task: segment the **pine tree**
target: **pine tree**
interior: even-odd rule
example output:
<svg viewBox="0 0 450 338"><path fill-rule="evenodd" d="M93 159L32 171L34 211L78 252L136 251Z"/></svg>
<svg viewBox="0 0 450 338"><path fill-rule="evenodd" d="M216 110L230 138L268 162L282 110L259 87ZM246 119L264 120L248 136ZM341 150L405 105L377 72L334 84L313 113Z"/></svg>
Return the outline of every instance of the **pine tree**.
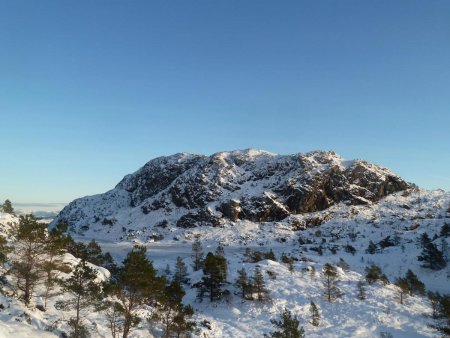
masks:
<svg viewBox="0 0 450 338"><path fill-rule="evenodd" d="M116 280L111 281L105 288L106 292L117 300L120 305L116 307L122 310L121 316L123 317L123 338L127 338L132 328L140 322L136 312L139 307L145 303L152 303L159 297L163 289L164 284L164 280L157 277L152 263L146 256L146 248L143 246L135 246L127 255L123 262L123 265L119 269Z"/></svg>
<svg viewBox="0 0 450 338"><path fill-rule="evenodd" d="M327 298L328 301L330 302L341 296L341 292L337 285L338 279L337 271L335 267L328 263L326 263L323 268L323 275L325 290L325 294Z"/></svg>
<svg viewBox="0 0 450 338"><path fill-rule="evenodd" d="M12 267L11 271L15 278L17 288L23 292L24 303L28 306L30 303L34 288L44 278L43 266L44 256L47 243L47 226L38 222L33 215L20 216L18 225L12 230L12 234L15 239L14 244L14 258L12 262Z"/></svg>
<svg viewBox="0 0 450 338"><path fill-rule="evenodd" d="M252 279L252 291L256 293L258 302L259 301L268 300L268 290L267 290L265 281L260 267L256 265Z"/></svg>
<svg viewBox="0 0 450 338"><path fill-rule="evenodd" d="M422 267L429 268L433 270L441 270L446 266L446 262L442 253L436 246L434 243L430 242L424 246L420 256L418 256L418 260L423 262Z"/></svg>
<svg viewBox="0 0 450 338"><path fill-rule="evenodd" d="M380 267L374 264L369 267L366 267L366 279L369 284L372 284L376 282L376 281L380 281L384 284L388 284L390 282L389 281L386 275L382 273L382 271Z"/></svg>
<svg viewBox="0 0 450 338"><path fill-rule="evenodd" d="M202 280L199 291L199 298L202 299L205 292L209 293L210 302L221 299L223 295L223 286L225 285L227 277L227 262L225 257L219 256L215 256L213 253L209 252L206 257L203 266L203 275Z"/></svg>
<svg viewBox="0 0 450 338"><path fill-rule="evenodd" d="M61 284L63 292L71 294L71 299L64 301L57 302L57 308L64 310L75 310L76 315L70 319L69 324L71 326L72 330L70 337L77 338L83 338L88 336L86 328L83 325L83 318L85 310L94 305L98 304L101 293L101 288L95 281L97 277L96 271L87 265L86 261L82 260L77 265L69 278L66 280L61 281Z"/></svg>
<svg viewBox="0 0 450 338"><path fill-rule="evenodd" d="M224 248L220 243L216 249L215 254L216 256L220 256L225 257L225 253Z"/></svg>
<svg viewBox="0 0 450 338"><path fill-rule="evenodd" d="M450 236L450 223L446 223L442 225L440 232L440 236L442 237L446 237Z"/></svg>
<svg viewBox="0 0 450 338"><path fill-rule="evenodd" d="M377 250L377 248L376 244L371 241L370 241L367 250L366 248L366 253L371 254L375 254Z"/></svg>
<svg viewBox="0 0 450 338"><path fill-rule="evenodd" d="M398 288L399 296L399 300L400 304L403 304L404 298L408 295L409 289L408 280L407 282L406 278L401 277L396 279L395 284Z"/></svg>
<svg viewBox="0 0 450 338"><path fill-rule="evenodd" d="M178 256L176 260L174 275L173 280L182 283L188 283L189 280L188 275L186 264L184 262L181 257Z"/></svg>
<svg viewBox="0 0 450 338"><path fill-rule="evenodd" d="M92 239L88 244L86 247L86 253L87 255L86 260L95 265L99 266L103 266L104 262L104 259L101 247L100 246L95 240L96 239Z"/></svg>
<svg viewBox="0 0 450 338"><path fill-rule="evenodd" d="M311 320L311 324L314 326L319 326L320 324L320 314L317 305L313 302L311 300L310 306Z"/></svg>
<svg viewBox="0 0 450 338"><path fill-rule="evenodd" d="M360 280L357 284L357 298L360 300L365 300L366 298L366 293L365 284L364 282Z"/></svg>
<svg viewBox="0 0 450 338"><path fill-rule="evenodd" d="M420 281L416 275L412 272L409 268L405 276L406 283L407 281L409 295L412 296L415 294L424 295L425 293L425 287L424 283Z"/></svg>
<svg viewBox="0 0 450 338"><path fill-rule="evenodd" d="M430 242L431 244L431 240L426 232L424 233L420 236L420 244L422 248L425 248Z"/></svg>
<svg viewBox="0 0 450 338"><path fill-rule="evenodd" d="M450 255L448 243L446 239L442 237L440 245L442 254L445 261L447 262L449 259Z"/></svg>
<svg viewBox="0 0 450 338"><path fill-rule="evenodd" d="M10 200L6 199L2 207L2 211L6 213L14 215L15 213Z"/></svg>
<svg viewBox="0 0 450 338"><path fill-rule="evenodd" d="M185 293L181 285L178 281L172 281L169 285L165 286L164 292L157 302L157 311L153 314L152 319L160 322L163 324L164 338L170 338L175 334L178 336L192 331L196 323L189 320L193 314L193 310L191 306L184 306L182 303L182 298L184 297Z"/></svg>
<svg viewBox="0 0 450 338"><path fill-rule="evenodd" d="M242 299L246 299L250 296L251 292L251 287L252 287L248 277L247 273L243 267L241 270L238 270L238 278L237 278L235 283L240 292Z"/></svg>
<svg viewBox="0 0 450 338"><path fill-rule="evenodd" d="M203 255L204 257L202 246L200 239L200 235L196 235L194 243L192 245L192 258L194 265L193 264L194 271L197 271L201 269L203 264Z"/></svg>
<svg viewBox="0 0 450 338"><path fill-rule="evenodd" d="M56 276L55 270L61 269L63 265L63 261L62 256L67 250L68 237L63 234L67 229L67 225L61 223L51 230L48 235L45 247L45 255L46 259L42 264L43 270L45 274L45 278L44 283L45 291L43 296L44 300L44 308L48 307L47 306L47 301L50 296L52 291L58 280Z"/></svg>
<svg viewBox="0 0 450 338"><path fill-rule="evenodd" d="M282 314L280 320L270 319L271 323L279 330L270 334L269 337L276 338L305 338L305 333L303 327L299 327L299 321L297 316L293 316L289 310L285 309Z"/></svg>
<svg viewBox="0 0 450 338"><path fill-rule="evenodd" d="M13 249L10 247L9 246L7 240L2 236L0 234L0 266L7 262L9 252Z"/></svg>

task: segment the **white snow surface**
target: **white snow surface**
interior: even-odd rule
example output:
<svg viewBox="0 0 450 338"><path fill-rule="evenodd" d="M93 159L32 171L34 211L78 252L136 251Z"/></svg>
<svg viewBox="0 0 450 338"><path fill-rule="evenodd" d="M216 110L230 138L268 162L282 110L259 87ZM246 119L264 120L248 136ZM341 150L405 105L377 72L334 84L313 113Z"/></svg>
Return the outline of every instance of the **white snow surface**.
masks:
<svg viewBox="0 0 450 338"><path fill-rule="evenodd" d="M386 286L376 283L367 287L367 299L363 301L357 299L356 283L363 278L365 267L373 263L378 264L392 282L410 268L424 282L429 290L450 293L450 264L438 272L421 267L417 257L421 251L418 239L422 233L427 232L431 238L438 234L444 222L450 223L450 192L438 191L410 190L405 192L395 193L377 202L363 206L335 205L324 211L291 216L280 222L255 223L249 221L227 222L217 227L202 227L191 229L167 228L163 239L157 242L141 241L138 235L135 240L117 242L114 231L120 233L121 229L110 228L111 233L89 231L75 239L86 241L94 238L120 262L135 243L145 245L155 266L162 272L168 264L173 268L177 256L181 256L189 267L191 284L201 280L202 272L192 272L190 255L192 242L196 234L200 234L205 252L214 251L219 243L224 244L228 267L228 287L233 297L228 301L210 303L206 298L203 302L196 301L196 289L187 286L184 303L193 305L195 312L194 319L199 323L206 320L210 322L211 330L200 325L194 337L260 337L275 330L269 320L278 317L283 308L287 308L299 317L308 337L359 337L364 338L379 337L382 332L391 333L395 338L440 337L429 325L434 323L430 317L431 308L427 298L419 296L408 297L402 306L397 300L397 289L392 283ZM0 299L5 308L0 310L0 337L56 337L59 332L67 330L66 320L71 313L62 313L54 308L54 303L65 295L51 299L48 311L42 313L33 306L28 310L21 302L7 292ZM264 273L271 300L264 302L244 300L240 298L234 285L238 270L244 267L251 276L257 264ZM325 263L337 264L341 257L349 264L348 272L338 268L343 296L330 304L324 297L324 289L320 272ZM110 337L104 314L91 312L85 317L94 337ZM257 263L243 262L243 254L246 247L262 251L273 250L279 262L264 260ZM376 243L387 236L395 237L399 242L398 246L388 247L372 255L364 252L370 240ZM161 329L143 320L139 327L132 332L131 337L161 337ZM318 305L322 319L318 328L310 324L309 304L312 300ZM283 253L296 258L293 273L279 259ZM13 216L0 213L0 231L7 228L7 223L17 221ZM305 221L319 218L324 221L321 225L300 230ZM348 243L356 249L355 256L342 249ZM321 244L325 250L322 256L310 249ZM108 279L108 272L98 267L99 279ZM65 256L66 261L76 265L77 259L70 255ZM299 237L313 242L299 245ZM317 272L314 277L309 272L312 266ZM41 300L37 295L33 304L40 304ZM331 252L331 247L336 247L337 254ZM273 156L264 153L253 156ZM439 245L440 236L434 242ZM143 315L150 309L143 309Z"/></svg>

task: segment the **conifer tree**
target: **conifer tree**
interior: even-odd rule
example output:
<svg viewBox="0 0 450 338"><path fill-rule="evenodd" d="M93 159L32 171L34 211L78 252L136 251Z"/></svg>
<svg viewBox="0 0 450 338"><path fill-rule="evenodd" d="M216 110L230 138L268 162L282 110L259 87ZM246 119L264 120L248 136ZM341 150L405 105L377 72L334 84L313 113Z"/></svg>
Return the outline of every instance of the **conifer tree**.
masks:
<svg viewBox="0 0 450 338"><path fill-rule="evenodd" d="M418 256L418 260L423 262L422 267L429 268L433 270L441 270L446 266L446 262L442 253L435 244L431 242L425 244L422 251L420 256Z"/></svg>
<svg viewBox="0 0 450 338"><path fill-rule="evenodd" d="M2 211L6 213L14 215L15 213L13 208L12 205L11 201L8 199L7 198L2 206Z"/></svg>
<svg viewBox="0 0 450 338"><path fill-rule="evenodd" d="M203 264L203 259L204 255L202 245L200 239L200 235L196 235L194 243L192 245L192 253L193 267L194 271L197 271L201 269Z"/></svg>
<svg viewBox="0 0 450 338"><path fill-rule="evenodd" d="M26 215L20 216L18 225L12 230L12 234L15 239L14 244L14 258L12 262L12 274L14 275L17 288L23 292L23 297L25 305L29 306L35 286L43 279L44 275L42 266L47 242L47 226L38 222L33 215Z"/></svg>
<svg viewBox="0 0 450 338"><path fill-rule="evenodd" d="M375 254L377 250L377 248L376 244L371 241L370 241L367 250L366 248L366 253L371 254Z"/></svg>
<svg viewBox="0 0 450 338"><path fill-rule="evenodd" d="M239 270L238 271L238 278L237 278L235 283L240 292L241 296L243 299L247 299L251 294L251 289L252 287L247 274L246 270L243 268Z"/></svg>
<svg viewBox="0 0 450 338"><path fill-rule="evenodd" d="M357 284L357 298L360 300L365 300L366 298L366 293L365 284L364 282L360 280Z"/></svg>
<svg viewBox="0 0 450 338"><path fill-rule="evenodd" d="M98 283L95 282L97 275L94 269L93 269L87 265L86 261L82 260L77 265L69 278L60 282L64 293L68 293L72 296L69 300L57 302L57 308L63 310L75 310L76 315L70 319L69 324L71 326L72 330L70 337L77 338L83 338L88 336L87 331L83 324L84 311L90 307L98 304L101 293L101 289Z"/></svg>
<svg viewBox="0 0 450 338"><path fill-rule="evenodd" d="M54 271L62 268L63 264L62 256L66 251L67 244L69 239L63 234L67 229L67 225L62 223L51 230L48 235L45 247L45 259L42 264L43 269L45 276L44 285L45 289L43 297L44 299L44 308L48 307L47 306L47 299L51 296L51 292L56 284L58 280Z"/></svg>
<svg viewBox="0 0 450 338"><path fill-rule="evenodd" d="M327 298L328 301L330 302L341 296L341 292L338 286L337 287L338 280L338 276L337 271L335 267L328 263L326 263L323 268L323 275L325 290L325 294Z"/></svg>
<svg viewBox="0 0 450 338"><path fill-rule="evenodd" d="M293 316L289 310L285 309L282 314L280 320L270 319L271 323L279 330L270 334L269 337L276 338L305 338L305 333L303 327L299 327L299 321L297 316Z"/></svg>
<svg viewBox="0 0 450 338"><path fill-rule="evenodd" d="M255 268L254 273L251 279L252 279L252 291L256 293L258 302L259 301L263 301L268 299L268 290L267 290L265 281L260 267L257 265Z"/></svg>
<svg viewBox="0 0 450 338"><path fill-rule="evenodd" d="M369 267L366 267L366 279L369 284L372 284L376 282L376 281L380 281L384 284L388 284L390 282L389 281L386 275L382 273L382 271L380 267L374 264Z"/></svg>
<svg viewBox="0 0 450 338"><path fill-rule="evenodd" d="M317 305L313 302L311 300L310 306L311 320L311 324L314 326L319 326L320 324L320 314Z"/></svg>
<svg viewBox="0 0 450 338"><path fill-rule="evenodd" d="M430 242L431 244L431 239L430 239L428 234L425 231L420 237L420 244L422 248L425 248Z"/></svg>
<svg viewBox="0 0 450 338"><path fill-rule="evenodd" d="M179 255L176 260L174 275L173 279L181 283L186 283L189 281L188 276L187 268L186 265Z"/></svg>
<svg viewBox="0 0 450 338"><path fill-rule="evenodd" d="M424 295L425 293L425 287L424 283L420 281L416 275L414 274L412 270L408 269L407 273L406 273L405 277L406 283L407 281L409 295L412 296L415 294Z"/></svg>
<svg viewBox="0 0 450 338"><path fill-rule="evenodd" d="M8 256L8 254L11 250L6 239L1 234L0 236L0 266L1 266L5 263L6 263Z"/></svg>
<svg viewBox="0 0 450 338"><path fill-rule="evenodd" d="M206 257L204 261L203 268L203 274L202 281L200 286L198 295L201 300L205 292L209 294L210 302L221 299L223 295L223 287L226 283L227 275L227 262L225 257L219 256L215 256L213 253L209 252Z"/></svg>
<svg viewBox="0 0 450 338"><path fill-rule="evenodd" d="M182 298L184 297L185 293L178 281L172 281L169 285L165 286L164 292L157 303L157 311L153 314L152 319L160 322L163 324L164 338L170 338L175 334L178 336L192 331L196 323L189 320L193 314L193 310L191 306L184 306L182 303Z"/></svg>
<svg viewBox="0 0 450 338"><path fill-rule="evenodd" d="M404 298L408 295L409 289L408 281L403 277L401 277L396 279L395 284L398 288L399 296L399 300L400 304L403 304Z"/></svg>
<svg viewBox="0 0 450 338"><path fill-rule="evenodd" d="M86 259L91 263L98 266L103 266L104 262L104 259L102 250L100 246L97 241L94 240L96 239L92 239L88 244L86 247L86 255L87 255Z"/></svg>
<svg viewBox="0 0 450 338"><path fill-rule="evenodd" d="M440 232L440 236L442 237L446 237L450 236L450 223L446 223L442 225Z"/></svg>
<svg viewBox="0 0 450 338"><path fill-rule="evenodd" d="M143 246L135 246L127 255L117 274L117 279L112 281L105 288L107 293L115 298L120 306L114 305L121 310L121 314L123 318L123 338L127 338L132 328L139 323L139 318L136 311L142 304L154 302L161 294L164 280L157 277L152 262L146 256L146 248Z"/></svg>

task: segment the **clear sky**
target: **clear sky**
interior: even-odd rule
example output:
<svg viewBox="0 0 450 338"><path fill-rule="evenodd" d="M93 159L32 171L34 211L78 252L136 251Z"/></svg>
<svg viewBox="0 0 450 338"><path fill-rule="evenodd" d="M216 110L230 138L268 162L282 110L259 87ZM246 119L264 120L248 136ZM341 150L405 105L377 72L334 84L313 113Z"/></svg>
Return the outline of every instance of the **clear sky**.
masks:
<svg viewBox="0 0 450 338"><path fill-rule="evenodd" d="M77 197L108 191L126 174L134 171L152 158L182 151L209 154L219 151L254 147L284 154L320 149L334 150L347 159L362 158L390 168L405 178L425 188L450 188L450 0L380 0L286 1L242 0L210 1L193 0L131 1L44 1L0 0L0 200L7 198L17 202L68 202Z"/></svg>

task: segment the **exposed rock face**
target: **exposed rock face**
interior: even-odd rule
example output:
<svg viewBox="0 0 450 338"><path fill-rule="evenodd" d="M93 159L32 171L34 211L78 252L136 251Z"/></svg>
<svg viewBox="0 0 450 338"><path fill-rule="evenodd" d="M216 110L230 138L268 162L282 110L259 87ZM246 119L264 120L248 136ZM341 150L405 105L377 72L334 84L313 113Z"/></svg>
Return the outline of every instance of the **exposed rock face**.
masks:
<svg viewBox="0 0 450 338"><path fill-rule="evenodd" d="M120 227L138 222L146 226L155 224L163 219L179 227L187 228L206 225L217 226L226 221L248 220L255 222L280 221L292 214L320 211L340 202L356 205L375 202L391 193L407 189L410 185L388 170L362 160L352 161L345 161L333 152L318 151L305 154L281 155L250 149L251 150L218 153L211 156L195 155L184 153L152 160L136 172L127 176L112 190L102 195L91 196L76 200L70 204L59 214L54 223L64 221L73 229L88 225L93 226L106 226L100 221L106 219L116 219L114 226Z"/></svg>

